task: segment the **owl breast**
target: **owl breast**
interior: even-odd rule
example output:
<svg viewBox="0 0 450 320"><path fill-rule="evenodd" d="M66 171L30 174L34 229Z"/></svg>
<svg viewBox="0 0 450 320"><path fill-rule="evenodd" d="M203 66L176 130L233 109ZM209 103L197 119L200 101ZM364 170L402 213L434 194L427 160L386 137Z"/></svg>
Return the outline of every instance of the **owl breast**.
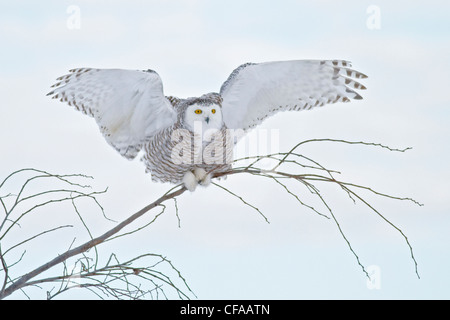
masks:
<svg viewBox="0 0 450 320"><path fill-rule="evenodd" d="M142 160L146 167L146 172L151 173L151 177L153 181L176 183L181 183L186 172L192 171L196 168L202 168L209 173L224 172L231 169L231 162L233 158L233 144L225 128L220 129L205 141L197 135L181 127L178 123L163 130L152 138L149 142L144 145L144 153Z"/></svg>

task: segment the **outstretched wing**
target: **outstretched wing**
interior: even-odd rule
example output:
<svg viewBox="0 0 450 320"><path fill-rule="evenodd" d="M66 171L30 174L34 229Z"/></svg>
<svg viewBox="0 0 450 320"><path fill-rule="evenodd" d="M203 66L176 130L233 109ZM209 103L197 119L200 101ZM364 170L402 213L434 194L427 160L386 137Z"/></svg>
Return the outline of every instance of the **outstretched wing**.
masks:
<svg viewBox="0 0 450 320"><path fill-rule="evenodd" d="M294 61L270 62L257 64L251 63L244 64L235 69L221 88L220 93L223 99L222 110L225 125L231 129L250 129L261 123L265 118L280 111L309 109L329 103L348 102L352 99L363 99L354 89L366 89L363 85L351 78L367 78L363 73L352 70L349 62L340 60L298 60Z"/></svg>
<svg viewBox="0 0 450 320"><path fill-rule="evenodd" d="M59 77L54 90L48 94L54 98L67 103L86 114L94 117L107 142L111 145L123 156L129 159L133 159L146 141L160 131L176 122L177 115L169 100L164 96L162 82L158 74L152 70L142 71L115 69L102 69L81 68L70 70L69 74Z"/></svg>

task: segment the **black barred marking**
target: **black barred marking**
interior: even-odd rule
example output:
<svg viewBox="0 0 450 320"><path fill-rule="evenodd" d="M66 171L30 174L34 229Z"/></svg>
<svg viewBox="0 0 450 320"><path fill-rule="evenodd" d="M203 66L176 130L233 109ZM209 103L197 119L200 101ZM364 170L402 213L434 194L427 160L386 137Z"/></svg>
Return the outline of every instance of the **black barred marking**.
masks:
<svg viewBox="0 0 450 320"><path fill-rule="evenodd" d="M172 105L172 106L176 107L175 106L182 100L178 98L173 96L166 96L166 97Z"/></svg>
<svg viewBox="0 0 450 320"><path fill-rule="evenodd" d="M223 93L232 82L238 75L242 70L249 66L256 65L257 65L256 63L252 63L248 62L239 66L239 67L234 70L233 71L228 78L223 84L220 89L220 94L224 94Z"/></svg>
<svg viewBox="0 0 450 320"><path fill-rule="evenodd" d="M157 74L157 72L151 69L146 69L148 70L141 70L144 72Z"/></svg>

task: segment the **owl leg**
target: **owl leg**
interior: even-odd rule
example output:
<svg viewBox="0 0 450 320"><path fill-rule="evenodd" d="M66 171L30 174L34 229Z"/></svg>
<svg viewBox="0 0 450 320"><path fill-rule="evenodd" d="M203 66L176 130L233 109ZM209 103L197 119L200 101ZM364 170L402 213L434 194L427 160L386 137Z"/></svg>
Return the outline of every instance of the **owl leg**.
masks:
<svg viewBox="0 0 450 320"><path fill-rule="evenodd" d="M194 170L194 174L197 179L198 183L205 187L209 185L211 181L211 174L209 174L202 168L195 168Z"/></svg>
<svg viewBox="0 0 450 320"><path fill-rule="evenodd" d="M198 181L196 177L193 172L189 171L187 172L186 172L183 178L183 183L186 188L187 189L192 192L195 190L198 184Z"/></svg>

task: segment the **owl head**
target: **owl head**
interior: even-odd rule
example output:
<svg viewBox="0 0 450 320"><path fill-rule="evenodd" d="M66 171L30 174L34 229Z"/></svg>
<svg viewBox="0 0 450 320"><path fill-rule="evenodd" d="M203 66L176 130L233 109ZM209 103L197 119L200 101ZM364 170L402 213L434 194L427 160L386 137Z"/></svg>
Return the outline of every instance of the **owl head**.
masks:
<svg viewBox="0 0 450 320"><path fill-rule="evenodd" d="M194 132L201 130L204 134L206 131L219 130L223 127L222 110L221 103L222 99L218 93L211 93L202 96L199 98L192 98L187 100L182 121L184 125L189 131Z"/></svg>

